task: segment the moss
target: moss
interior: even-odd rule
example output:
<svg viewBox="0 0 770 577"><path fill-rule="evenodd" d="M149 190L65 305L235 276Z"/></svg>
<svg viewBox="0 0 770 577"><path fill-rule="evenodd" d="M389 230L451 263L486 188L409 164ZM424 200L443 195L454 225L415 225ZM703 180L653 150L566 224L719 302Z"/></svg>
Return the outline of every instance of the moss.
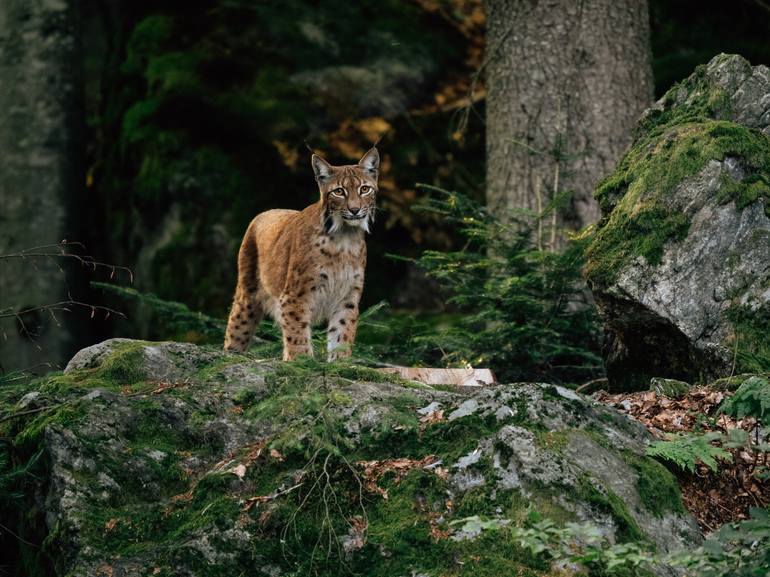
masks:
<svg viewBox="0 0 770 577"><path fill-rule="evenodd" d="M85 391L98 388L114 391L122 391L127 388L132 389L147 381L143 368L145 363L144 354L145 347L151 343L140 341L132 341L125 343L116 343L108 353L101 359L96 367L84 368L65 373L51 373L39 381L37 389L42 393L53 396L68 395L78 391Z"/></svg>
<svg viewBox="0 0 770 577"><path fill-rule="evenodd" d="M695 103L654 115L642 124L644 133L624 157L615 172L598 185L594 194L605 215L586 250L588 261L585 272L592 283L606 285L613 282L622 268L640 255L650 264L659 264L666 242L681 241L689 230L689 220L680 207L671 203L671 194L679 184L701 171L710 160L723 161L727 156L739 158L748 174L742 182L725 178L716 198L719 203L734 201L739 210L761 198L765 199L767 211L770 173L770 139L759 132L729 121L713 119L715 109L722 109L709 100L695 99Z"/></svg>
<svg viewBox="0 0 770 577"><path fill-rule="evenodd" d="M412 458L419 458L429 455L437 455L447 464L452 463L478 446L479 440L494 435L501 426L493 415L483 417L474 414L461 418L434 424L420 432L415 419L415 425L398 430L391 428L382 428L363 435L360 445L367 458L380 458L395 454Z"/></svg>
<svg viewBox="0 0 770 577"><path fill-rule="evenodd" d="M677 480L671 472L663 465L654 459L646 456L639 456L628 451L623 451L623 458L636 472L638 476L636 486L642 505L655 516L660 517L668 513L685 514L686 510L683 504Z"/></svg>
<svg viewBox="0 0 770 577"><path fill-rule="evenodd" d="M580 479L578 490L578 499L594 506L599 510L612 516L615 523L617 540L621 542L638 542L644 540L643 533L623 502L613 491L605 487L599 482L586 476Z"/></svg>
<svg viewBox="0 0 770 577"><path fill-rule="evenodd" d="M721 204L725 204L731 201L735 201L737 209L742 209L762 198L766 199L770 198L770 181L767 176L759 174L752 174L743 180L739 181L727 175L722 175L718 195L718 200ZM770 203L765 203L765 212L770 218Z"/></svg>
<svg viewBox="0 0 770 577"><path fill-rule="evenodd" d="M684 397L690 389L690 385L688 383L674 379L670 379L659 377L654 377L650 383L650 390L665 396L676 399L680 399Z"/></svg>
<svg viewBox="0 0 770 577"><path fill-rule="evenodd" d="M770 373L766 373L765 375L753 373L742 373L744 374L735 375L730 377L726 377L718 379L709 384L709 387L719 390L726 391L735 391L748 379L755 376L770 376Z"/></svg>
<svg viewBox="0 0 770 577"><path fill-rule="evenodd" d="M728 95L723 89L711 85L707 77L707 65L699 65L689 77L671 87L661 99L663 108L657 109L651 109L641 120L636 130L638 136L658 134L668 126L706 119L716 119L723 120L729 118L731 113L731 107Z"/></svg>
<svg viewBox="0 0 770 577"><path fill-rule="evenodd" d="M113 349L102 361L91 377L100 378L118 387L133 384L145 380L145 375L142 369L144 362L144 348L149 343L137 342L117 344Z"/></svg>
<svg viewBox="0 0 770 577"><path fill-rule="evenodd" d="M388 487L390 499L377 501L370 507L368 542L356 567L368 575L379 576L406 575L418 572L433 575L447 574L460 576L541 575L547 571L548 565L519 547L504 528L497 531L484 532L476 539L456 542L432 534L432 529L445 530L449 528L448 519L450 515L459 517L459 511L454 515L447 500L445 482L431 472L413 471L397 485ZM477 505L486 505L484 491L475 489L466 496ZM439 521L440 516L446 518L443 523Z"/></svg>
<svg viewBox="0 0 770 577"><path fill-rule="evenodd" d="M232 400L236 405L247 408L255 404L259 400L262 395L262 391L252 388L243 388L235 393Z"/></svg>
<svg viewBox="0 0 770 577"><path fill-rule="evenodd" d="M42 412L24 424L22 429L13 437L13 444L15 448L24 451L37 451L42 441L42 437L46 428L51 425L58 425L64 428L68 428L73 426L84 418L87 412L86 406L79 402L71 401L48 412Z"/></svg>
<svg viewBox="0 0 770 577"><path fill-rule="evenodd" d="M555 431L539 430L535 432L535 440L539 446L553 453L561 454L569 442L570 430Z"/></svg>

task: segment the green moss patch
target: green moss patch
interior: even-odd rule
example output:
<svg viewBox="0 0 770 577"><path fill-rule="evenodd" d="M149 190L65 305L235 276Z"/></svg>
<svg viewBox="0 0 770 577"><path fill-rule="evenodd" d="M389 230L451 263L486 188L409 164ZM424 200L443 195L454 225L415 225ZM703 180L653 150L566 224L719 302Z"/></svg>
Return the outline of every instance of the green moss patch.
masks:
<svg viewBox="0 0 770 577"><path fill-rule="evenodd" d="M650 264L659 264L666 242L684 240L689 229L689 218L669 199L673 190L685 180L699 173L710 160L723 161L727 156L740 158L750 175L741 182L730 179L718 192L718 203L734 201L739 209L761 198L768 199L768 179L770 175L770 139L758 132L732 122L706 119L700 119L675 126L665 126L648 137L641 138L622 160L616 172L599 184L594 194L606 215L587 250L586 274L591 282L602 285L610 284L624 266L640 255Z"/></svg>
<svg viewBox="0 0 770 577"><path fill-rule="evenodd" d="M614 492L592 479L585 477L580 480L578 492L579 499L592 505L601 511L612 516L616 526L618 542L642 542L645 538L640 528L624 503Z"/></svg>
<svg viewBox="0 0 770 577"><path fill-rule="evenodd" d="M681 206L674 206L670 200L671 192L685 180L699 173L710 160L724 161L727 156L739 159L747 175L740 181L723 174L716 201L722 204L734 201L738 210L765 198L765 212L770 214L770 139L761 133L729 120L731 116L729 99L722 89L714 87L708 79L705 66L701 66L686 80L670 89L662 99L660 108L650 110L637 126L637 140L620 162L617 169L597 186L594 194L605 216L599 225L587 250L588 261L586 272L590 282L602 285L612 284L621 269L638 256L644 257L651 264L659 263L666 242L682 240L688 232L689 222Z"/></svg>
<svg viewBox="0 0 770 577"><path fill-rule="evenodd" d="M674 476L664 465L649 457L641 456L625 451L623 455L624 459L636 472L638 476L637 483L637 488L642 505L650 512L656 516L660 517L667 513L686 514L686 510L683 504L677 480Z"/></svg>

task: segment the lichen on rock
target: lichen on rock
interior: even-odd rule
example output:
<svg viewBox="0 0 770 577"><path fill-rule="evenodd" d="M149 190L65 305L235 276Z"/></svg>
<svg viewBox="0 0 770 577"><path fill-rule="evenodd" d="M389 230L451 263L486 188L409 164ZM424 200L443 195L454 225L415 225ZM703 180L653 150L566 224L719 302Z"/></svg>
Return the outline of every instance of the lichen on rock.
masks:
<svg viewBox="0 0 770 577"><path fill-rule="evenodd" d="M692 382L722 377L734 370L770 370L770 352L765 337L770 307L770 70L763 66L753 68L740 56L720 55L668 92L640 119L637 138L615 172L598 185L595 193L604 213L587 250L586 274L605 323L605 363L611 385L619 389L645 389L652 377L674 378Z"/></svg>
<svg viewBox="0 0 770 577"><path fill-rule="evenodd" d="M18 463L41 451L45 455L32 481L24 487L26 508L3 514L1 522L41 549L17 542L14 561L48 575L92 576L105 572L115 575L381 575L547 575L549 564L519 546L509 532L533 517L592 523L612 542L643 542L661 552L685 549L701 540L696 525L682 507L675 478L643 452L651 437L639 423L560 386L524 383L486 387L470 393L420 386L353 365L267 361L189 344L144 342L114 339L79 352L63 374L53 374L16 392L17 402L50 409L6 421L4 434L14 438L11 455ZM467 532L453 521L476 517L498 521L496 531Z"/></svg>

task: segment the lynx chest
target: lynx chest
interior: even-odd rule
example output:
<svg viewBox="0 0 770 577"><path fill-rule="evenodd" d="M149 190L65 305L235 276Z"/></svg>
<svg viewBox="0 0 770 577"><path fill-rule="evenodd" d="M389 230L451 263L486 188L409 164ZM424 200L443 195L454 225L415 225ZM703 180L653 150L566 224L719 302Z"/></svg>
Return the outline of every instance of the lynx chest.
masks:
<svg viewBox="0 0 770 577"><path fill-rule="evenodd" d="M328 319L336 312L350 304L357 306L363 289L366 254L364 241L356 238L348 242L343 241L334 243L329 243L319 250L318 279L316 294L313 305L313 324Z"/></svg>

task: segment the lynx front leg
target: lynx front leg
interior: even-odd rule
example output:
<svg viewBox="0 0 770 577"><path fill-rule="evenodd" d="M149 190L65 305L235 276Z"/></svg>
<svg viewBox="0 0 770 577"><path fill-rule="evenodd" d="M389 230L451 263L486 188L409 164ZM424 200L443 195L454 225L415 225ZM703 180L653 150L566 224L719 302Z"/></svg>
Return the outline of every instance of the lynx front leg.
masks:
<svg viewBox="0 0 770 577"><path fill-rule="evenodd" d="M311 307L306 298L292 294L284 294L279 301L281 307L280 324L283 335L283 360L287 361L292 360L301 355L313 356L313 352L311 336Z"/></svg>
<svg viewBox="0 0 770 577"><path fill-rule="evenodd" d="M330 362L340 358L345 358L351 356L356 334L359 316L358 301L359 295L354 293L350 299L345 300L339 309L330 317L327 333L327 343L328 361Z"/></svg>

